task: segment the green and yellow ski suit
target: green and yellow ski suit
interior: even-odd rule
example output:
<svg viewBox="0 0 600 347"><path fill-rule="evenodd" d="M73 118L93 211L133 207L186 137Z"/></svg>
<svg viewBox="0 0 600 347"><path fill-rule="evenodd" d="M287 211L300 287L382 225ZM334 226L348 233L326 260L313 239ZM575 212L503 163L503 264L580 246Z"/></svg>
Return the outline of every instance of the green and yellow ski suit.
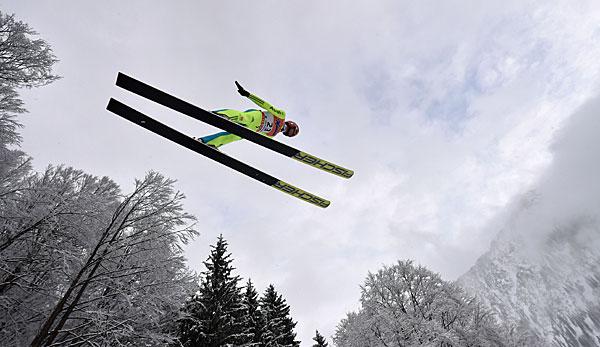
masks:
<svg viewBox="0 0 600 347"><path fill-rule="evenodd" d="M226 109L211 111L247 128L266 136L272 137L282 131L285 119L285 111L277 109L267 102L252 94L247 97L264 110L251 109L244 111L239 111L231 109ZM220 132L215 134L199 138L203 143L217 147L242 139L241 137L227 132Z"/></svg>

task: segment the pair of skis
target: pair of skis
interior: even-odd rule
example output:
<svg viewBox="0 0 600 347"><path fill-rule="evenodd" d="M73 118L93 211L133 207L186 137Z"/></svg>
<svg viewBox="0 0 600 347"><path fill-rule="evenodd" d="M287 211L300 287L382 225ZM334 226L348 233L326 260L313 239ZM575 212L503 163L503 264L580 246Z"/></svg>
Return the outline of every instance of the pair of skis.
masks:
<svg viewBox="0 0 600 347"><path fill-rule="evenodd" d="M124 74L119 72L116 85L131 92L203 122L217 127L286 156L311 166L344 178L349 178L353 175L353 171L329 162L276 141L230 121L211 112L202 109ZM320 207L325 208L331 205L329 201L296 187L212 148L174 129L169 127L142 113L112 98L108 102L107 110L167 139L218 162L283 192Z"/></svg>

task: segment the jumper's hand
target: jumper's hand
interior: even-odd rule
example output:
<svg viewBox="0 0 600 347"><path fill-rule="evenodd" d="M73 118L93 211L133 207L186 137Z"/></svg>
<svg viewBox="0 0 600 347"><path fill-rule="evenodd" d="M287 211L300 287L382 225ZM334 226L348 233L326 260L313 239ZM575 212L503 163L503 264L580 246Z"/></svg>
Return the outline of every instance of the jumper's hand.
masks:
<svg viewBox="0 0 600 347"><path fill-rule="evenodd" d="M238 89L238 91L242 96L246 97L250 96L250 93L243 88L236 80L235 83Z"/></svg>

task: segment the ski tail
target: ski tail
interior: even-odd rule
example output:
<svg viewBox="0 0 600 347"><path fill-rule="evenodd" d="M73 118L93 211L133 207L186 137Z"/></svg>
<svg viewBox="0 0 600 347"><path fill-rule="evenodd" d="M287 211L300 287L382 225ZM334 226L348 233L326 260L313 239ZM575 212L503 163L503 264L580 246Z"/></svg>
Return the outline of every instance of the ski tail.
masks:
<svg viewBox="0 0 600 347"><path fill-rule="evenodd" d="M112 98L111 98L107 106L107 110L127 120L169 140L218 162L254 179L272 187L278 190L319 207L325 208L330 205L330 201L303 190L283 181L221 152L210 148L206 145L130 107Z"/></svg>
<svg viewBox="0 0 600 347"><path fill-rule="evenodd" d="M338 165L316 157L253 131L203 109L160 90L136 79L119 72L117 78L116 85L124 89L157 103L195 119L206 123L236 135L281 154L316 168L344 178L349 178L353 176L354 172Z"/></svg>

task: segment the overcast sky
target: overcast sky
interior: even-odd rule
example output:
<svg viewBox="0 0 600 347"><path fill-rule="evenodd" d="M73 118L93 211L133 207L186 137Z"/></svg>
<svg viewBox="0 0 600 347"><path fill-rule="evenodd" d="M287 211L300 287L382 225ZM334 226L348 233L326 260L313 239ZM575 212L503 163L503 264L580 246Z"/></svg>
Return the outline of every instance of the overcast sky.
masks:
<svg viewBox="0 0 600 347"><path fill-rule="evenodd" d="M596 1L356 1L58 1L4 0L1 8L34 28L51 45L60 61L55 70L64 78L46 87L21 92L30 113L24 116L23 149L34 157L36 169L61 163L116 180L126 191L151 168L179 181L176 186L187 195L186 209L199 218L200 237L186 249L190 267L201 272L210 246L221 232L228 241L240 276L251 277L261 291L272 282L289 302L303 346L308 346L316 328L329 337L344 314L357 307L361 284L367 273L399 259L412 259L451 280L459 276L486 250L493 235L484 227L516 195L529 188L551 163L550 142L575 109L598 91L600 51L600 3ZM300 135L292 139L277 137L282 142L355 170L355 176L348 181L316 170L250 143L238 142L223 148L225 152L281 179L332 201L330 208L321 209L299 201L152 134L104 110L111 96L188 134L198 136L219 131L114 87L119 70L206 109L248 109L254 105L237 94L233 81L238 79L247 89L287 112L301 127Z"/></svg>

